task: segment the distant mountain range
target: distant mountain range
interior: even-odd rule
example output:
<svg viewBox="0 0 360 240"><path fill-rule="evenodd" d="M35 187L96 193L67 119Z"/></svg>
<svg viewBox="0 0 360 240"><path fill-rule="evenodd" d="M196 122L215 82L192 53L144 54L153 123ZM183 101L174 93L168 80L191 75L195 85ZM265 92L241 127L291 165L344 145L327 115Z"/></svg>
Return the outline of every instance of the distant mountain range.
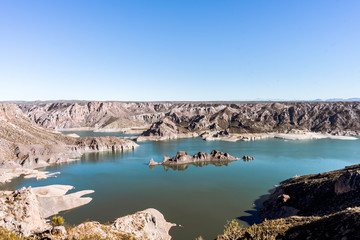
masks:
<svg viewBox="0 0 360 240"><path fill-rule="evenodd" d="M322 101L331 102L346 101L360 101L360 98L346 98L348 99L340 98L333 98L329 99L325 99L327 100L320 99L316 99L312 101Z"/></svg>
<svg viewBox="0 0 360 240"><path fill-rule="evenodd" d="M58 103L77 103L100 102L109 102L132 103L210 103L214 104L217 103L221 104L224 103L243 103L250 102L248 103L265 102L353 102L351 101L359 102L360 98L339 98L321 99L307 100L303 99L299 99L295 100L295 99L290 100L282 99L269 99L255 98L257 99L238 100L240 99L224 100L202 101L128 101L110 100L106 101L100 100L37 100L33 101L19 100L0 100L0 103L28 104L35 104Z"/></svg>

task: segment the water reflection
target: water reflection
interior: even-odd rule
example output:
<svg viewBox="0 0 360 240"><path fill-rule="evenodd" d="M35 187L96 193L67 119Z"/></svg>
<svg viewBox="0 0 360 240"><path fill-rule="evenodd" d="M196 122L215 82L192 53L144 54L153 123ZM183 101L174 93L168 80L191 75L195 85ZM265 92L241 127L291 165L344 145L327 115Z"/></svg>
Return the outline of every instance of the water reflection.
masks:
<svg viewBox="0 0 360 240"><path fill-rule="evenodd" d="M197 162L184 164L174 165L161 165L165 171L167 171L171 169L174 171L183 171L188 169L188 167L192 165L196 167L202 167L210 165L214 165L216 167L227 166L234 161L213 161L211 162ZM242 159L243 162L249 162L253 160L246 159ZM157 166L155 165L151 166L148 167L151 169L152 169Z"/></svg>
<svg viewBox="0 0 360 240"><path fill-rule="evenodd" d="M0 183L0 190L3 191L12 191L14 190L25 183L29 179L25 179L23 174L19 177L15 178L10 181L12 182L4 183Z"/></svg>
<svg viewBox="0 0 360 240"><path fill-rule="evenodd" d="M82 162L95 163L105 161L113 162L117 160L121 153L122 152L97 152L95 153L87 153L82 156L81 160Z"/></svg>
<svg viewBox="0 0 360 240"><path fill-rule="evenodd" d="M114 162L118 161L118 160L126 157L130 157L134 156L134 150L127 150L123 151L112 151L96 152L86 153L82 155L81 160L82 163L88 163L107 162Z"/></svg>

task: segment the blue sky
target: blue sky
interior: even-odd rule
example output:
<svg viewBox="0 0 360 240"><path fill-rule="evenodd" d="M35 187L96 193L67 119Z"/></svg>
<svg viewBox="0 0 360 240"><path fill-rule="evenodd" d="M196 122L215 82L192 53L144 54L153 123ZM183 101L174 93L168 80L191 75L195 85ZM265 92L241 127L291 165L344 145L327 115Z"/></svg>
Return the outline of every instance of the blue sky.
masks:
<svg viewBox="0 0 360 240"><path fill-rule="evenodd" d="M360 1L306 0L239 0L235 1L189 0L145 0L93 1L89 0L35 1L1 0L0 5L0 100L44 100L69 99L139 101L189 100L196 101L277 99L288 100L360 97Z"/></svg>

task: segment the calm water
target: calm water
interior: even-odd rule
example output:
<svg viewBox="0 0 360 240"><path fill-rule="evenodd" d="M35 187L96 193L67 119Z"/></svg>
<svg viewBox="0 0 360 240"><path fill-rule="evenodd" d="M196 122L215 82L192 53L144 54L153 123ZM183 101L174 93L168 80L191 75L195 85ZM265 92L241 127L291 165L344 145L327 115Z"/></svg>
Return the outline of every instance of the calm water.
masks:
<svg viewBox="0 0 360 240"><path fill-rule="evenodd" d="M271 139L252 142L223 142L219 141L207 142L199 138L158 142L143 142L135 151L115 154L109 153L86 154L82 157L81 161L49 167L48 171L61 171L58 177L40 181L20 178L2 188L18 188L24 186L41 186L51 184L67 184L75 186L77 190L93 189L95 193L90 195L94 200L87 205L62 214L68 224L77 224L86 220L96 220L103 223L128 214L148 208L155 208L162 212L167 220L182 225L171 230L170 234L176 239L194 239L200 235L205 239L214 239L216 235L222 233L224 224L229 220L237 218L252 220L253 202L282 180L297 175L322 172L342 168L347 165L359 163L360 149L360 141L323 140L289 141L277 139ZM244 162L240 160L223 166L207 165L202 167L191 165L186 168L172 169L165 169L161 166L157 166L151 169L146 165L151 157L160 162L165 154L170 156L175 155L177 151L184 150L194 155L197 151L209 152L214 149L227 152L234 156L250 155L255 157L254 161ZM90 133L94 135L123 135L118 133ZM75 132L80 135L87 134ZM243 225L248 224L242 220Z"/></svg>

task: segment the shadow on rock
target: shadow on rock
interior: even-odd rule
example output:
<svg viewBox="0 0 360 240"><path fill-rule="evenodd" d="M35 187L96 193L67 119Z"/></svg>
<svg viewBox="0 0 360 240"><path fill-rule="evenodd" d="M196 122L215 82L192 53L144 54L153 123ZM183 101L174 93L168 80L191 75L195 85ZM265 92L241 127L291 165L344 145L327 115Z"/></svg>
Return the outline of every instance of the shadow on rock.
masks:
<svg viewBox="0 0 360 240"><path fill-rule="evenodd" d="M244 212L249 214L251 215L237 217L237 219L245 222L250 225L257 224L261 223L263 220L259 215L259 212L263 205L264 201L266 201L270 195L270 193L268 194L264 194L254 201L254 208L246 211Z"/></svg>

